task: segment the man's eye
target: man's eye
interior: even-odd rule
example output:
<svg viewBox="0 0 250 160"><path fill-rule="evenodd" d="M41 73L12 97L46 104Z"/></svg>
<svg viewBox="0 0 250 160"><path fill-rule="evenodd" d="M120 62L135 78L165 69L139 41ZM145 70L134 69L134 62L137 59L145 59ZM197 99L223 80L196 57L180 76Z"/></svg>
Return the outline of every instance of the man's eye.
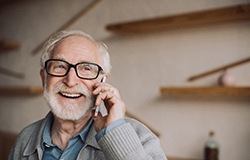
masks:
<svg viewBox="0 0 250 160"><path fill-rule="evenodd" d="M79 73L83 75L97 73L98 71L98 67L96 65L83 63L83 64L78 65L77 71L78 69Z"/></svg>
<svg viewBox="0 0 250 160"><path fill-rule="evenodd" d="M92 70L90 66L84 66L82 69L86 71L88 71Z"/></svg>
<svg viewBox="0 0 250 160"><path fill-rule="evenodd" d="M63 69L66 67L63 65L59 65L54 68Z"/></svg>
<svg viewBox="0 0 250 160"><path fill-rule="evenodd" d="M92 72L92 67L85 65L83 66L82 66L79 68L81 72Z"/></svg>
<svg viewBox="0 0 250 160"><path fill-rule="evenodd" d="M57 72L67 70L67 67L64 65L54 65L53 68L54 71Z"/></svg>

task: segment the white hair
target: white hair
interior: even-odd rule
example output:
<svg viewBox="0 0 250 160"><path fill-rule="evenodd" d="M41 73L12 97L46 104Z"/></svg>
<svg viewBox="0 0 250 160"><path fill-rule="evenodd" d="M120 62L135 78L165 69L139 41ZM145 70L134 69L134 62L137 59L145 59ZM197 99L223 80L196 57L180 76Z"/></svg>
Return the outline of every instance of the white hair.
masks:
<svg viewBox="0 0 250 160"><path fill-rule="evenodd" d="M94 38L87 34L79 30L73 30L71 31L62 31L58 32L51 36L49 40L45 43L40 61L42 69L43 68L44 68L45 61L49 59L51 56L53 50L57 43L61 41L63 39L72 36L80 36L92 42L98 49L103 61L103 68L104 72L109 74L111 70L110 58L109 54L107 50L107 46L103 42L97 41Z"/></svg>

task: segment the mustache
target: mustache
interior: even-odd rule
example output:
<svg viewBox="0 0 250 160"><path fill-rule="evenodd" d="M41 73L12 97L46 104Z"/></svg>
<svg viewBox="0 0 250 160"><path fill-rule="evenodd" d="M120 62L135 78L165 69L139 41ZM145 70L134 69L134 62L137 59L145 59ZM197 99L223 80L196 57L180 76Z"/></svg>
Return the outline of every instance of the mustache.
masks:
<svg viewBox="0 0 250 160"><path fill-rule="evenodd" d="M56 85L55 86L53 90L54 93L63 92L78 93L79 93L87 97L92 97L92 93L91 92L85 85L81 84L78 85L73 87L69 87L63 83L59 83Z"/></svg>

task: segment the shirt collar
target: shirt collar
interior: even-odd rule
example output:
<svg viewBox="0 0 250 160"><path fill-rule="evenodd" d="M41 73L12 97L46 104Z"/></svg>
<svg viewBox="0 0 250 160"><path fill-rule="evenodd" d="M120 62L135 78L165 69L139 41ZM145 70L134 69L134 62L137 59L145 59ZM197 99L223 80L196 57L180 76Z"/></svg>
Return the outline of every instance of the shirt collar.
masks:
<svg viewBox="0 0 250 160"><path fill-rule="evenodd" d="M54 118L53 114L50 114L48 117L44 127L44 130L42 136L42 147L44 150L44 145L54 146L56 145L52 144L51 136L50 131L52 124L54 120ZM73 138L79 136L84 143L86 139L92 125L93 121L93 120L91 117L89 121L88 121L86 126L78 133L71 138Z"/></svg>
<svg viewBox="0 0 250 160"><path fill-rule="evenodd" d="M90 118L90 119L87 124L82 131L81 131L77 134L74 136L78 136L78 134L81 138L83 142L85 141L90 129L93 122L93 118Z"/></svg>
<svg viewBox="0 0 250 160"><path fill-rule="evenodd" d="M44 147L44 145L54 146L52 143L50 133L50 129L54 120L54 118L52 114L51 113L48 117L46 122L45 123L44 130L42 136L42 145L43 143L42 147Z"/></svg>

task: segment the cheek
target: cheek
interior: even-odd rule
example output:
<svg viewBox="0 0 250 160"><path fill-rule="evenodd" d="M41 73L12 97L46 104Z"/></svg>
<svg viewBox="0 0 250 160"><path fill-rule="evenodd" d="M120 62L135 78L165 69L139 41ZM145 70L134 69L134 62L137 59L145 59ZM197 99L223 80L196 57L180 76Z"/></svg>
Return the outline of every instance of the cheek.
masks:
<svg viewBox="0 0 250 160"><path fill-rule="evenodd" d="M45 86L48 91L53 91L53 89L56 85L62 81L61 78L55 77L51 77L49 75L45 81Z"/></svg>
<svg viewBox="0 0 250 160"><path fill-rule="evenodd" d="M93 91L94 87L94 84L98 81L96 80L83 80L82 83L84 85L89 89L87 90Z"/></svg>

